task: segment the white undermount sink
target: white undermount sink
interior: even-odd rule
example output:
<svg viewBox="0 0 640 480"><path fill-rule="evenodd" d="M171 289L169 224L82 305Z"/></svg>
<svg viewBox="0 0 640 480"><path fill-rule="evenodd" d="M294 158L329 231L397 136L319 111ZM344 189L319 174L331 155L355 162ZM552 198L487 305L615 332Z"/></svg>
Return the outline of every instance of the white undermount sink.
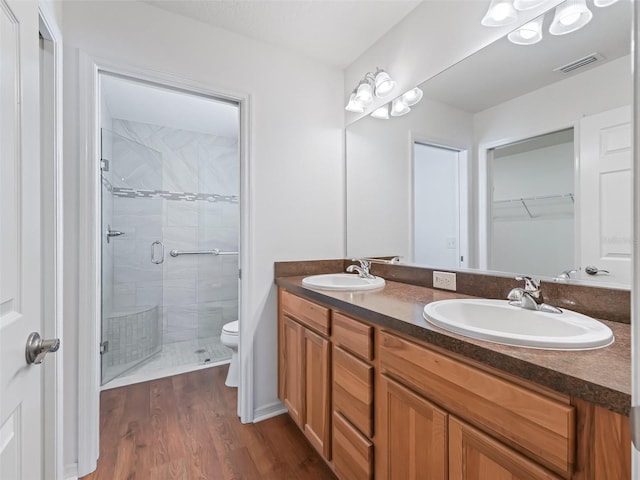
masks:
<svg viewBox="0 0 640 480"><path fill-rule="evenodd" d="M425 306L423 315L427 321L446 330L470 337L508 345L533 348L560 350L583 350L604 347L614 342L613 333L609 327L592 318L570 310L563 309L561 313L550 313L525 309L511 305L505 300L475 299L453 299L433 302Z"/></svg>
<svg viewBox="0 0 640 480"><path fill-rule="evenodd" d="M307 287L324 290L341 291L355 291L370 290L380 288L385 285L385 280L380 277L375 277L371 279L361 277L356 274L344 273L336 273L334 274L327 274L310 276L303 279L302 284Z"/></svg>

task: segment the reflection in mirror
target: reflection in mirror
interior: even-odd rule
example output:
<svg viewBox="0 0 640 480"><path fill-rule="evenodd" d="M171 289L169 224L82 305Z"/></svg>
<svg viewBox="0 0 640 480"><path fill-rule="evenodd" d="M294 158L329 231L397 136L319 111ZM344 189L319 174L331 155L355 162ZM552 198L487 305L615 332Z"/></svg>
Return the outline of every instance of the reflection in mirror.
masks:
<svg viewBox="0 0 640 480"><path fill-rule="evenodd" d="M502 38L419 86L425 96L407 115L386 120L365 117L346 127L347 255L353 257L400 255L403 262L436 268L471 269L554 277L566 270L578 269L571 281L588 281L628 287L630 282L631 236L631 122L632 80L630 55L631 33L631 2L620 2L596 10L590 23L575 33L561 36L547 35L536 45L521 46ZM434 172L426 180L419 157L424 152L416 143L458 152L458 182L439 180ZM593 59L580 67L559 69L586 57ZM524 198L531 214L519 209L512 200ZM553 14L542 19L546 33ZM514 218L524 212L530 219ZM563 151L563 160L552 160ZM450 221L446 229L442 224L445 218ZM457 223L457 235L451 227Z"/></svg>
<svg viewBox="0 0 640 480"><path fill-rule="evenodd" d="M527 272L534 275L555 276L561 271L574 269L574 164L573 129L567 129L489 150L489 180L491 184L491 219L490 244L488 264L490 270ZM559 265L564 267L558 270Z"/></svg>

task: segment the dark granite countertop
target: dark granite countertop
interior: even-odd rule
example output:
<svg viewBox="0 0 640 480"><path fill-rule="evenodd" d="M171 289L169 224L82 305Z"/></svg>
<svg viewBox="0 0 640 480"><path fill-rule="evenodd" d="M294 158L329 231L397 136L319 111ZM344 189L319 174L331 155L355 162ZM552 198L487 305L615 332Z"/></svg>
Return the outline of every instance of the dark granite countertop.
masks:
<svg viewBox="0 0 640 480"><path fill-rule="evenodd" d="M349 292L320 291L301 286L302 276L276 278L276 284L292 292L327 305L384 327L400 332L503 371L557 391L595 404L624 415L629 415L631 399L631 366L630 325L601 319L615 334L615 342L611 345L600 349L580 351L556 351L514 347L478 340L449 332L428 323L422 316L425 304L438 300L473 297L452 292L388 281L384 288L375 291Z"/></svg>

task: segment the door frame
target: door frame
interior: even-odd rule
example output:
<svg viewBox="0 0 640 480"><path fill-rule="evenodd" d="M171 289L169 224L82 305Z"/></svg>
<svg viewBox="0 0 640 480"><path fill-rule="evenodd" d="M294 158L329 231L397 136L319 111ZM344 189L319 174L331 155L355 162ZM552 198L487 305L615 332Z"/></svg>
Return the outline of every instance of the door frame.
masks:
<svg viewBox="0 0 640 480"><path fill-rule="evenodd" d="M470 163L469 146L462 146L457 142L444 139L437 139L427 135L422 135L414 132L410 132L409 160L410 164L410 183L408 187L409 197L409 251L414 262L415 258L415 145L419 144L458 152L458 264L458 268L466 268L474 262L470 256L473 252L470 235L471 227L470 221L472 217L471 212L470 177ZM459 261L462 255L464 261Z"/></svg>
<svg viewBox="0 0 640 480"><path fill-rule="evenodd" d="M64 476L64 423L63 380L64 364L63 305L63 247L64 243L63 232L63 37L50 3L39 2L38 6L40 34L53 45L52 75L53 79L53 101L49 112L52 130L51 140L53 149L52 156L54 173L50 190L43 190L43 202L53 204L54 218L47 222L43 222L42 239L53 239L53 257L43 256L43 263L48 263L49 276L43 276L43 282L47 282L53 290L51 297L43 296L43 312L52 312L51 316L43 315L43 338L60 338L62 348L54 355L50 355L43 364L44 372L43 388L45 401L43 409L44 419L44 472L53 472L53 478L62 480ZM41 104L41 117L43 112Z"/></svg>
<svg viewBox="0 0 640 480"><path fill-rule="evenodd" d="M475 244L477 263L474 267L484 270L489 270L492 224L492 198L491 189L493 182L490 169L493 158L492 150L499 147L564 130L572 129L574 137L573 143L574 173L574 238L578 238L579 229L580 205L579 173L580 169L580 148L579 139L580 129L579 120L568 122L560 122L540 130L529 130L488 142L482 142L477 145L477 169L475 173L477 177L476 187L476 212L478 237ZM578 247L574 251L574 264L579 259Z"/></svg>
<svg viewBox="0 0 640 480"><path fill-rule="evenodd" d="M199 95L212 96L233 101L238 104L240 113L240 242L239 269L245 272L240 279L239 316L240 321L238 363L240 378L238 389L238 415L243 423L253 422L253 359L252 338L248 323L241 320L249 318L250 310L248 305L250 285L248 271L252 271L251 228L252 221L251 194L250 120L251 116L250 94L242 92L236 92L183 77L91 56L85 52L79 51L79 126L80 158L78 175L80 183L79 194L78 282L79 286L78 325L78 363L88 367L79 369L78 378L78 473L80 477L95 470L99 453L99 423L100 367L99 354L101 313L100 302L101 283L100 266L100 241L101 237L100 218L100 171L98 167L100 158L99 77L101 73L123 76L138 80Z"/></svg>

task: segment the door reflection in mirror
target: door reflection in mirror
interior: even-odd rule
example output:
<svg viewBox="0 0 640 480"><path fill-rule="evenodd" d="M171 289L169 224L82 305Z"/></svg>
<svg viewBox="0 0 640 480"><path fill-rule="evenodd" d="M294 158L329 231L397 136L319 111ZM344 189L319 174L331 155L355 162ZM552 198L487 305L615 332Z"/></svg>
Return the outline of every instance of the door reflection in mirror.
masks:
<svg viewBox="0 0 640 480"><path fill-rule="evenodd" d="M575 263L574 166L574 129L566 129L495 148L489 151L489 178L491 197L490 233L488 259L489 269L499 271L513 270L548 276L556 276L559 264L571 269Z"/></svg>

